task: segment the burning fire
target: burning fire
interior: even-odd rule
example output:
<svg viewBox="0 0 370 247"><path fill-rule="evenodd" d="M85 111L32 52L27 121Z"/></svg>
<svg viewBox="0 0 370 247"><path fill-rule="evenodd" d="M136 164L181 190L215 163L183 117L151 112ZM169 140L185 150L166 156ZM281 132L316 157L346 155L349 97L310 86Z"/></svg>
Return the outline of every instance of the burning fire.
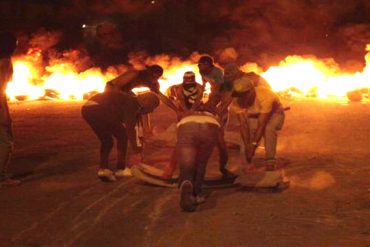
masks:
<svg viewBox="0 0 370 247"><path fill-rule="evenodd" d="M277 66L270 67L267 71L261 74L270 84L275 92L291 91L299 96L312 96L322 98L340 99L350 95L347 93L356 91L368 95L370 88L370 44L368 44L366 49L368 52L365 57L366 65L362 72L357 72L353 74L341 73L333 60L318 60L314 58L304 58L297 56L288 56Z"/></svg>
<svg viewBox="0 0 370 247"><path fill-rule="evenodd" d="M44 66L41 51L33 48L26 55L13 58L14 73L13 80L9 82L6 93L11 100L34 100L47 98L69 100L81 100L94 93L103 91L106 82L120 74L118 68L109 68L106 72L102 72L100 68L91 68L80 72L74 62L59 60ZM293 97L312 97L325 98L334 100L350 98L353 92L363 100L369 101L370 79L370 44L367 45L366 65L362 72L351 74L341 72L333 60L322 60L297 56L288 56L277 66L271 67L264 72L258 73L269 82L274 91ZM181 83L184 72L189 71L199 71L193 61L183 61L176 59L172 59L164 55L154 58L154 62L160 64L165 68L164 77L160 82L162 92L172 85ZM241 69L258 72L258 65L251 69L247 64ZM199 74L196 81L201 82Z"/></svg>

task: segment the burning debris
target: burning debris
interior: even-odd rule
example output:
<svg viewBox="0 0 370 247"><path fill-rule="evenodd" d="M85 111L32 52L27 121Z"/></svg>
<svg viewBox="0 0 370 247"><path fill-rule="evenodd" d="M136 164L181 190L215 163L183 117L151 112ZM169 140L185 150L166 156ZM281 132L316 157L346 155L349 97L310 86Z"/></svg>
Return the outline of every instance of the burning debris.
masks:
<svg viewBox="0 0 370 247"><path fill-rule="evenodd" d="M32 36L29 42L29 48L25 54L18 55L13 58L14 72L13 80L8 85L7 94L10 99L19 101L28 100L53 99L74 100L82 100L104 90L105 83L128 69L127 65L111 66L104 70L93 66L93 63L85 50L81 49L68 50L59 52L53 48L60 38L60 33L54 32L40 32ZM370 87L370 69L370 44L367 48L368 53L365 58L366 66L363 71L352 74L342 72L333 59L321 59L311 56L288 56L276 66L271 66L265 71L255 63L247 63L241 66L242 70L246 72L252 71L259 74L267 80L274 91L288 99L305 97L314 98L325 98L333 100L342 100L347 98L351 101L367 101ZM129 54L129 62L134 68L141 69L150 64L160 64L165 70L164 75L160 82L161 86L160 91L165 92L170 86L182 82L182 76L185 71L199 72L195 64L200 55L195 52L186 60L164 54L152 57L143 52ZM223 65L237 60L238 54L234 48L230 47L219 53L220 63ZM197 73L197 81L200 81L200 75Z"/></svg>

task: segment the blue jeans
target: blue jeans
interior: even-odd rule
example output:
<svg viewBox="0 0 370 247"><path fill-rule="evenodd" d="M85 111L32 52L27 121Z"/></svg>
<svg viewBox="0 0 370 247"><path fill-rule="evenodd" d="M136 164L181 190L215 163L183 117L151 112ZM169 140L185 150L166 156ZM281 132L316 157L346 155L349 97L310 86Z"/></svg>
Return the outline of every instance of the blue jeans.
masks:
<svg viewBox="0 0 370 247"><path fill-rule="evenodd" d="M217 125L208 123L201 123L190 122L178 126L176 150L180 167L180 174L179 187L183 181L188 180L192 182L194 190L194 195L201 193L201 187L204 179L208 160L211 155L214 148L217 144L221 129Z"/></svg>

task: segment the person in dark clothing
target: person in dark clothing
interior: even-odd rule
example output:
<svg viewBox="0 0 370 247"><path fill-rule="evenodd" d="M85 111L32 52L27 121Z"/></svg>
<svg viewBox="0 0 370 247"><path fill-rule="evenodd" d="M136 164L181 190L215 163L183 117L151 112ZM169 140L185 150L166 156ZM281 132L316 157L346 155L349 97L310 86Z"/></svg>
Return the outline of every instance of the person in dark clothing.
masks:
<svg viewBox="0 0 370 247"><path fill-rule="evenodd" d="M126 164L127 146L129 141L134 153L131 158L131 166L141 161L141 155L142 147L140 142L137 137L136 126L139 120L141 114L147 114L153 111L159 104L159 100L155 94L151 93L147 93L135 96L116 91L108 91L98 94L89 99L83 107L81 112L84 119L90 126L98 138L101 144L100 153L100 168L97 175L104 181L115 181L116 177L130 176L130 171ZM113 146L113 137L117 142L117 170L114 174L108 167L108 161L109 155Z"/></svg>
<svg viewBox="0 0 370 247"><path fill-rule="evenodd" d="M107 82L105 90L108 91L119 91L134 95L135 94L131 91L135 88L142 87L147 87L151 92L155 93L162 102L169 107L175 111L175 106L166 96L161 93L160 89L160 85L158 81L163 74L163 68L158 65L152 65L147 67L143 70L130 70L120 75L111 81ZM148 115L143 115L142 118L143 123L147 123L143 125L144 132L149 135L151 135L150 119Z"/></svg>
<svg viewBox="0 0 370 247"><path fill-rule="evenodd" d="M175 105L164 95L160 92L160 85L158 81L163 74L163 68L158 65L147 66L145 70L130 70L126 72L112 80L107 83L105 91L114 91L116 90L131 94L133 94L132 89L140 87L145 87L149 88L151 92L155 93L161 101L169 107L174 110L176 109Z"/></svg>
<svg viewBox="0 0 370 247"><path fill-rule="evenodd" d="M207 82L211 85L211 91L208 100L205 104L204 107L212 111L216 108L217 104L222 100L222 90L224 82L224 78L223 71L221 68L215 66L212 56L204 55L200 57L198 63L198 67L202 78L203 91L204 89ZM202 98L198 97L192 109L197 109L200 104L201 99ZM204 95L202 90L201 95Z"/></svg>
<svg viewBox="0 0 370 247"><path fill-rule="evenodd" d="M158 65L152 65L143 70L130 70L120 75L112 80L107 82L106 90L111 90L118 89L123 92L130 93L132 89L140 87L148 87L152 92L156 93L160 93L160 85L158 80L163 74L163 68Z"/></svg>
<svg viewBox="0 0 370 247"><path fill-rule="evenodd" d="M0 35L0 187L5 186L12 186L20 184L20 180L10 179L9 168L10 159L13 148L12 120L9 111L7 100L6 93L5 93L8 82L11 81L13 73L13 68L11 60L11 57L16 47L17 42L16 37L12 34L8 32L2 32Z"/></svg>

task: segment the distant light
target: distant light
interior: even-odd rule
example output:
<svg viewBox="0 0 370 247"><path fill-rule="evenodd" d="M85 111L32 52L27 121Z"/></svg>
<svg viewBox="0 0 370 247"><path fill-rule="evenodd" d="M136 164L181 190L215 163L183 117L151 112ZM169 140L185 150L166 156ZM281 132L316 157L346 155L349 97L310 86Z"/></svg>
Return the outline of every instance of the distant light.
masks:
<svg viewBox="0 0 370 247"><path fill-rule="evenodd" d="M155 4L156 2L157 1L153 0L151 2L151 4Z"/></svg>
<svg viewBox="0 0 370 247"><path fill-rule="evenodd" d="M82 28L86 28L87 26L88 25L84 24L83 23Z"/></svg>

